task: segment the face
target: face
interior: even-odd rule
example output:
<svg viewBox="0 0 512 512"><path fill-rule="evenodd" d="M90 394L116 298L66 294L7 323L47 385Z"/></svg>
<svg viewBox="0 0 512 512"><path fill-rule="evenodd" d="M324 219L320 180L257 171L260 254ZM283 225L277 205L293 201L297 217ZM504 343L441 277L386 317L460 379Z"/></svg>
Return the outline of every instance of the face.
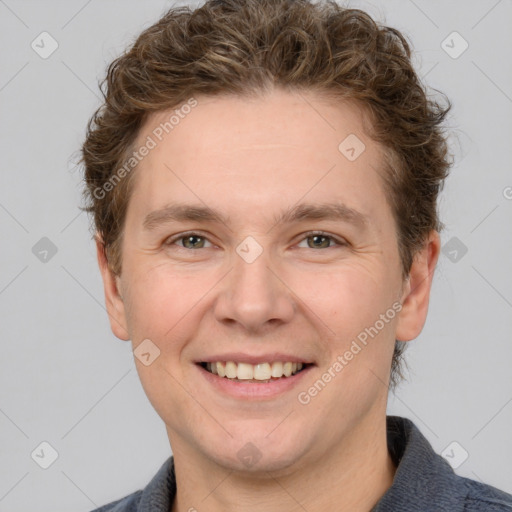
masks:
<svg viewBox="0 0 512 512"><path fill-rule="evenodd" d="M418 335L425 319L431 275L438 253L438 240L432 236L414 262L409 279L402 280L395 222L382 185L383 162L382 149L363 132L363 112L354 104L329 102L311 94L275 91L260 99L196 97L198 104L159 142L154 130L169 118L170 112L154 114L138 134L141 145L151 136L157 143L137 167L124 230L121 275L114 278L100 256L112 329L119 338L132 340L134 350L144 341L147 365L135 358L141 382L151 402L165 423L174 453L215 462L226 468L248 471L284 470L321 460L371 429L385 414L388 378L395 339L408 340ZM218 376L224 371L240 380Z"/></svg>

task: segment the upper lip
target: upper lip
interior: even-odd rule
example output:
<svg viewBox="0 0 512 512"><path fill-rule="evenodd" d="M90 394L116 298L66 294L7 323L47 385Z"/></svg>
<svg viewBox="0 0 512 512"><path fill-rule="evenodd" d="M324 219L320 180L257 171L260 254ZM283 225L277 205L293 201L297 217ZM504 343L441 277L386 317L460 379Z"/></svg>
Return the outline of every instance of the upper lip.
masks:
<svg viewBox="0 0 512 512"><path fill-rule="evenodd" d="M234 352L223 354L208 356L200 360L197 360L196 363L211 362L224 362L231 361L239 363L245 363L254 365L262 363L287 362L309 364L314 363L308 358L300 357L293 355L275 352L271 353L256 355L250 355L246 353Z"/></svg>

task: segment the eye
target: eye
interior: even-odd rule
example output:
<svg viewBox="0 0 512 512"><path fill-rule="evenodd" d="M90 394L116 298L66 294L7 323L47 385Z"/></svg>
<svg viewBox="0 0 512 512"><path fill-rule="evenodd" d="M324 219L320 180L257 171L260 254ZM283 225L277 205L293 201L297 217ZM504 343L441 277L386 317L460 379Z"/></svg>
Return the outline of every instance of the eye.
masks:
<svg viewBox="0 0 512 512"><path fill-rule="evenodd" d="M190 249L199 249L204 248L204 242L207 241L207 238L200 234L193 232L182 234L181 235L167 240L165 243L167 245L173 245L177 242L183 242L183 244L179 245L179 248Z"/></svg>
<svg viewBox="0 0 512 512"><path fill-rule="evenodd" d="M322 249L331 247L330 243L333 242L338 246L345 246L348 244L346 242L333 236L321 231L317 231L315 232L310 232L305 234L305 238L302 239L305 240L312 239L312 244L308 243L308 248L316 248Z"/></svg>
<svg viewBox="0 0 512 512"><path fill-rule="evenodd" d="M177 244L179 249L200 249L205 248L205 243L210 243L206 237L196 232L188 232L190 233L181 234L175 237L168 239L164 244L169 246ZM325 249L333 247L332 243L336 246L344 246L348 245L345 241L327 233L321 231L307 232L302 240L312 240L312 244L308 242L308 248L315 249Z"/></svg>

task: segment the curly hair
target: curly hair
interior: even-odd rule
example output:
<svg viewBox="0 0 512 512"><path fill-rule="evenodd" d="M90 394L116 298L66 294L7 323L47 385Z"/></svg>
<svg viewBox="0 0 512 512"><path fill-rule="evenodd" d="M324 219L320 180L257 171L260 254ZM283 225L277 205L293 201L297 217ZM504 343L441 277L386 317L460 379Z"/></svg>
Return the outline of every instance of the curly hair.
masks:
<svg viewBox="0 0 512 512"><path fill-rule="evenodd" d="M96 230L104 247L110 267L115 274L121 273L121 244L124 222L133 182L133 172L122 172L123 178L112 184L116 171L129 158L142 125L150 114L176 107L195 95L257 95L277 87L292 91L309 91L355 102L368 114L371 121L367 134L384 148L386 168L383 179L386 195L396 222L399 253L404 277L408 275L415 254L423 245L429 232L443 229L437 213L437 199L450 166L447 143L441 125L451 106L446 96L444 104L429 97L412 65L410 45L399 31L376 22L364 11L341 7L334 0L324 0L314 4L308 0L210 0L194 10L186 6L172 8L153 25L142 32L132 46L110 64L106 77L101 85L104 101L89 121L81 159L85 169L85 210L92 213ZM401 366L405 343L396 341L391 368L390 385L393 389L402 377Z"/></svg>

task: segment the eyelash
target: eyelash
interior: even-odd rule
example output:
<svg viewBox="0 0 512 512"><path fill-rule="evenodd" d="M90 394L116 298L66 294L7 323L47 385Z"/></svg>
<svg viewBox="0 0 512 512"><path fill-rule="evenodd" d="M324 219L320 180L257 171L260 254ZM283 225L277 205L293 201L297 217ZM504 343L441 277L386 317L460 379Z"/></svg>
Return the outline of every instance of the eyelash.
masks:
<svg viewBox="0 0 512 512"><path fill-rule="evenodd" d="M336 243L340 247L348 245L347 242L332 235L328 233L321 231L311 231L303 234L303 238L299 241L307 240L305 239L315 236L319 236L327 238ZM185 239L186 237L195 236L208 240L208 238L200 233L192 231L190 232L186 232L166 240L165 245L170 246L176 242ZM189 249L185 247L177 247L180 249L191 251L202 249L203 248L195 249ZM324 248L324 250L333 248L336 246L329 246L331 247Z"/></svg>

